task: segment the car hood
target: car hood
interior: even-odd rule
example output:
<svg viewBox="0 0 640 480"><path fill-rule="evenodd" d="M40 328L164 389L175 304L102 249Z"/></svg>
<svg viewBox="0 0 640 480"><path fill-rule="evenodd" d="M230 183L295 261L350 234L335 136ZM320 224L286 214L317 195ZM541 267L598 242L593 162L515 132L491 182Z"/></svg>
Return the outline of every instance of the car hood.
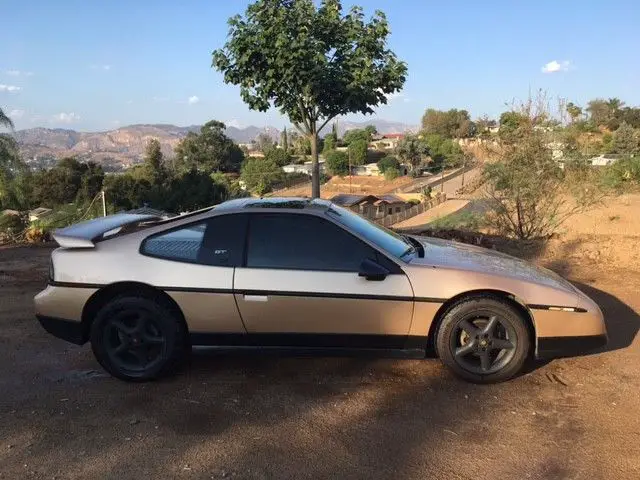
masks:
<svg viewBox="0 0 640 480"><path fill-rule="evenodd" d="M493 250L452 241L428 237L415 236L414 238L422 243L426 254L421 258L417 257L410 261L410 265L421 265L439 268L449 268L513 278L517 280L545 285L572 293L576 293L575 287L569 282L550 270L537 266L525 261Z"/></svg>

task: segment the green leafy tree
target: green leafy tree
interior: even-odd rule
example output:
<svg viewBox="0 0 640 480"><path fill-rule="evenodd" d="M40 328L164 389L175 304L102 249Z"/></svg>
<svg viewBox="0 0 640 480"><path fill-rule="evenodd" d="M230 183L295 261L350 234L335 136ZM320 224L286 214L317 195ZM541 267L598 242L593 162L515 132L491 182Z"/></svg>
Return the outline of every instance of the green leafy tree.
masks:
<svg viewBox="0 0 640 480"><path fill-rule="evenodd" d="M400 164L397 158L393 156L386 156L376 163L380 172L384 174L388 169L396 169L399 173Z"/></svg>
<svg viewBox="0 0 640 480"><path fill-rule="evenodd" d="M103 185L105 175L102 166L92 161L86 163L86 169L83 169L81 176L80 185L76 197L77 201L81 203L88 202L94 199L101 190Z"/></svg>
<svg viewBox="0 0 640 480"><path fill-rule="evenodd" d="M323 154L326 156L328 153L336 149L337 143L337 138L334 133L328 133L324 138Z"/></svg>
<svg viewBox="0 0 640 480"><path fill-rule="evenodd" d="M574 123L578 121L581 117L583 112L581 107L571 102L569 102L566 106L566 110L571 119L571 123Z"/></svg>
<svg viewBox="0 0 640 480"><path fill-rule="evenodd" d="M14 125L12 121L4 112L0 107L0 126L2 126L8 129L12 130L14 129Z"/></svg>
<svg viewBox="0 0 640 480"><path fill-rule="evenodd" d="M339 141L339 135L337 121L332 124L332 132L331 132L334 136L336 140L336 142Z"/></svg>
<svg viewBox="0 0 640 480"><path fill-rule="evenodd" d="M273 161L278 167L282 167L291 163L292 157L282 148L273 147L265 152L265 159Z"/></svg>
<svg viewBox="0 0 640 480"><path fill-rule="evenodd" d="M230 19L229 39L224 47L213 52L213 66L224 74L224 82L239 85L242 99L254 110L265 111L274 106L287 116L297 129L310 140L313 166L312 173L312 197L317 198L320 194L320 177L318 159L318 135L333 118L350 113L372 114L376 106L387 103L387 96L400 90L404 84L407 68L387 46L389 28L385 15L378 10L368 23L360 7L354 7L344 15L340 0L323 0L318 7L313 0L258 0L248 6L244 17L238 15Z"/></svg>
<svg viewBox="0 0 640 480"><path fill-rule="evenodd" d="M289 153L289 148L288 135L286 127L285 126L281 135L281 145L283 150L287 153Z"/></svg>
<svg viewBox="0 0 640 480"><path fill-rule="evenodd" d="M348 156L345 152L333 150L328 153L325 158L325 164L328 170L332 175L341 176L345 176L349 174L349 161Z"/></svg>
<svg viewBox="0 0 640 480"><path fill-rule="evenodd" d="M370 129L365 128L363 129L355 129L349 130L344 134L343 139L343 143L347 146L357 141L363 141L367 143L367 144L371 142L372 138L372 133Z"/></svg>
<svg viewBox="0 0 640 480"><path fill-rule="evenodd" d="M165 183L168 177L164 162L164 157L161 148L160 142L156 139L152 139L148 143L145 150L144 163L144 174L148 181L153 185L161 185Z"/></svg>
<svg viewBox="0 0 640 480"><path fill-rule="evenodd" d="M243 164L240 177L248 189L261 196L270 192L273 188L283 177L283 172L274 161L266 158L257 158L249 157Z"/></svg>
<svg viewBox="0 0 640 480"><path fill-rule="evenodd" d="M607 124L611 117L611 109L610 105L608 101L603 99L595 99L588 102L586 110L589 114L589 118L592 123L596 126L603 126Z"/></svg>
<svg viewBox="0 0 640 480"><path fill-rule="evenodd" d="M635 154L640 153L640 133L626 123L622 123L617 130L613 133L612 144L612 153L627 154Z"/></svg>
<svg viewBox="0 0 640 480"><path fill-rule="evenodd" d="M109 175L105 177L104 188L109 204L113 206L115 212L122 210L128 210L141 207L146 203L148 203L152 187L145 179L136 179L131 175L126 173L119 175Z"/></svg>
<svg viewBox="0 0 640 480"><path fill-rule="evenodd" d="M469 114L466 110L451 109L447 111L442 111L428 108L422 118L422 129L425 134L437 134L447 138L466 138L474 136L476 131L476 127Z"/></svg>
<svg viewBox="0 0 640 480"><path fill-rule="evenodd" d="M416 135L406 135L398 144L396 151L397 155L404 161L410 164L412 170L412 174L416 174L416 169L426 161L430 153L428 145Z"/></svg>
<svg viewBox="0 0 640 480"><path fill-rule="evenodd" d="M426 135L423 140L428 147L430 156L436 166L456 167L461 165L463 161L463 153L461 148L457 142L449 138L446 138L440 135L433 134L431 135Z"/></svg>
<svg viewBox="0 0 640 480"><path fill-rule="evenodd" d="M637 129L640 128L640 108L628 107L624 107L618 111L617 116L618 121L622 124L624 122Z"/></svg>
<svg viewBox="0 0 640 480"><path fill-rule="evenodd" d="M175 148L175 165L178 170L184 172L194 169L203 171L209 174L216 171L227 172L238 172L244 159L244 153L232 140L225 135L225 124L217 121L210 121L201 127L200 133L190 132Z"/></svg>
<svg viewBox="0 0 640 480"><path fill-rule="evenodd" d="M348 154L350 158L352 165L361 165L365 163L367 159L368 143L365 139L359 139L351 142L348 146Z"/></svg>
<svg viewBox="0 0 640 480"><path fill-rule="evenodd" d="M255 138L254 142L258 151L265 153L269 150L273 148L275 144L272 137L266 133L261 133Z"/></svg>
<svg viewBox="0 0 640 480"><path fill-rule="evenodd" d="M502 113L499 120L499 135L503 136L507 136L511 134L517 130L521 125L525 125L531 121L527 117L520 112L514 111L508 111Z"/></svg>
<svg viewBox="0 0 640 480"><path fill-rule="evenodd" d="M215 181L210 175L200 171L192 170L175 177L170 180L168 188L162 201L157 203L160 208L167 211L178 213L192 211L214 205L226 200L229 196L226 183Z"/></svg>

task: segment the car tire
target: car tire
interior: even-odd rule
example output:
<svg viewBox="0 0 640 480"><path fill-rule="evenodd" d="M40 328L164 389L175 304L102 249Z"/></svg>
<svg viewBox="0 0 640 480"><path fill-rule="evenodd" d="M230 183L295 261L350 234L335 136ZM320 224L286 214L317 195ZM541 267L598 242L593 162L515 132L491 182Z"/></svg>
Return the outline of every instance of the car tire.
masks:
<svg viewBox="0 0 640 480"><path fill-rule="evenodd" d="M457 376L474 383L496 383L508 380L520 372L528 358L531 348L531 336L526 320L520 312L507 302L494 297L478 296L461 300L450 307L445 313L438 327L435 340L436 351L442 362Z"/></svg>
<svg viewBox="0 0 640 480"><path fill-rule="evenodd" d="M93 353L102 367L113 376L126 381L141 382L157 379L174 371L184 358L188 345L186 328L178 313L160 298L155 299L133 296L122 296L114 299L102 307L97 314L91 326L90 337Z"/></svg>

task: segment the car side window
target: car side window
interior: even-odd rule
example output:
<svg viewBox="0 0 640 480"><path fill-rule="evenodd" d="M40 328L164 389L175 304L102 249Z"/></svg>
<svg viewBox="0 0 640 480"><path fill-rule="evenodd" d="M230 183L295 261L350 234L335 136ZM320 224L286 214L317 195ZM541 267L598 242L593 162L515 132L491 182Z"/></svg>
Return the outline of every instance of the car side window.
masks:
<svg viewBox="0 0 640 480"><path fill-rule="evenodd" d="M304 270L357 272L362 261L367 258L377 261L377 252L368 245L331 222L315 216L299 214L286 214L259 214L251 215L247 251L247 267Z"/></svg>
<svg viewBox="0 0 640 480"><path fill-rule="evenodd" d="M180 261L187 261L196 262L200 253L206 230L206 221L201 223L193 224L148 238L143 244L142 253L156 257Z"/></svg>
<svg viewBox="0 0 640 480"><path fill-rule="evenodd" d="M242 263L245 233L247 220L245 215L223 215L203 221L191 224L149 237L144 242L141 249L142 254L169 260L209 265L234 267Z"/></svg>

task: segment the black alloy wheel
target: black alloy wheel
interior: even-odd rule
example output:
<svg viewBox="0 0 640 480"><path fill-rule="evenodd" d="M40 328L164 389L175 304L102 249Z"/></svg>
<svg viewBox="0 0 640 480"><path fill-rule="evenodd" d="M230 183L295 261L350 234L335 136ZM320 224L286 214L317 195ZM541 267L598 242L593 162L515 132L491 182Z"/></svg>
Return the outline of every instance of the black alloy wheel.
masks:
<svg viewBox="0 0 640 480"><path fill-rule="evenodd" d="M94 355L101 365L112 375L123 380L132 381L144 381L158 378L175 369L183 359L189 345L187 341L187 330L179 314L162 297L154 298L123 296L114 299L101 308L91 326L91 342Z"/></svg>
<svg viewBox="0 0 640 480"><path fill-rule="evenodd" d="M462 299L450 307L443 316L438 327L435 340L436 350L443 363L457 375L467 380L477 383L494 383L507 380L518 374L529 357L532 342L528 321L520 310L510 302L493 296L474 296Z"/></svg>

